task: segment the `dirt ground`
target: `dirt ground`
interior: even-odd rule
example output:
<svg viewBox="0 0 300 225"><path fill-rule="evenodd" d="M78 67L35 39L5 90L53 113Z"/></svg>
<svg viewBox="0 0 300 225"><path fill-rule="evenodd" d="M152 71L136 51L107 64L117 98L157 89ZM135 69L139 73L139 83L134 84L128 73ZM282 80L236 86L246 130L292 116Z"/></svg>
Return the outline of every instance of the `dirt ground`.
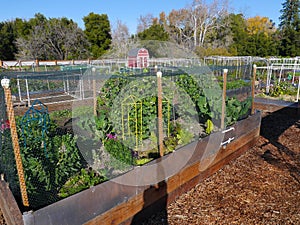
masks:
<svg viewBox="0 0 300 225"><path fill-rule="evenodd" d="M300 224L300 116L292 114L284 109L273 113L264 113L262 121L261 131L261 135L255 147L249 150L243 155L230 163L213 175L205 180L187 193L181 196L164 211L153 216L143 223L145 225L163 225L167 224L171 225L212 224L256 224ZM1 211L0 212L0 225L5 224Z"/></svg>

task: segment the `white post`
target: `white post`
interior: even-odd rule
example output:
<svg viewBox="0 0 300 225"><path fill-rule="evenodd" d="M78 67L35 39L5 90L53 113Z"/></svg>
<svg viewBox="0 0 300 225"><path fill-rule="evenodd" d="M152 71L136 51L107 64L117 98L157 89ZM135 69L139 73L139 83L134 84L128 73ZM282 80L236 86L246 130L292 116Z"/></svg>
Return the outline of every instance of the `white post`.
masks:
<svg viewBox="0 0 300 225"><path fill-rule="evenodd" d="M298 86L297 95L296 102L299 102L299 98L300 86L300 75L298 81Z"/></svg>
<svg viewBox="0 0 300 225"><path fill-rule="evenodd" d="M284 65L283 63L281 66L279 77L278 83L279 82L280 84L282 75Z"/></svg>
<svg viewBox="0 0 300 225"><path fill-rule="evenodd" d="M84 82L83 77L81 77L82 91L82 99L86 98L85 97L84 92Z"/></svg>
<svg viewBox="0 0 300 225"><path fill-rule="evenodd" d="M79 79L79 91L80 99L83 100L82 91L82 85L83 83L81 79Z"/></svg>
<svg viewBox="0 0 300 225"><path fill-rule="evenodd" d="M22 99L20 85L19 78L17 78L17 83L18 89L19 99L21 103L22 101Z"/></svg>
<svg viewBox="0 0 300 225"><path fill-rule="evenodd" d="M68 74L67 77L67 82L66 80L67 88L66 86L67 90L67 93L70 94L69 91L69 85Z"/></svg>
<svg viewBox="0 0 300 225"><path fill-rule="evenodd" d="M292 84L294 84L296 71L296 68L298 64L297 63L297 59L295 59L294 68L293 73Z"/></svg>
<svg viewBox="0 0 300 225"><path fill-rule="evenodd" d="M27 95L28 107L32 106L31 105L30 100L29 90L28 85L28 81L29 80L25 79L26 89Z"/></svg>
<svg viewBox="0 0 300 225"><path fill-rule="evenodd" d="M270 89L271 77L273 68L272 63L269 67L268 65L267 79L266 90L266 94L269 94Z"/></svg>

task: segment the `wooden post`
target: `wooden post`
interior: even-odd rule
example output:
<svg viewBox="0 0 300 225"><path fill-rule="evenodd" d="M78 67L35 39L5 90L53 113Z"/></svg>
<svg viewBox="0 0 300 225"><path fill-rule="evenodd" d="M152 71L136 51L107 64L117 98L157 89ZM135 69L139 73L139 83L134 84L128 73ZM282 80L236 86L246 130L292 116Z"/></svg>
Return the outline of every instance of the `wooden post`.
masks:
<svg viewBox="0 0 300 225"><path fill-rule="evenodd" d="M29 204L26 187L24 172L22 163L22 159L21 157L19 143L16 125L14 114L12 99L11 91L9 87L9 79L5 78L1 80L1 84L4 89L5 96L7 108L7 112L10 125L10 129L11 133L13 147L15 158L17 170L18 175L19 179L21 194L24 207L25 206L29 206Z"/></svg>
<svg viewBox="0 0 300 225"><path fill-rule="evenodd" d="M254 113L254 106L255 90L256 74L257 67L255 63L253 66L253 70L252 83L252 102L251 111L251 115L255 114Z"/></svg>
<svg viewBox="0 0 300 225"><path fill-rule="evenodd" d="M36 67L39 67L39 60L37 59L36 58L35 63Z"/></svg>
<svg viewBox="0 0 300 225"><path fill-rule="evenodd" d="M226 105L226 92L227 86L226 88L227 84L227 77L228 69L224 69L223 72L223 85L222 102L222 106L221 123L221 129L224 129L225 127L225 121Z"/></svg>
<svg viewBox="0 0 300 225"><path fill-rule="evenodd" d="M157 88L158 94L158 138L159 150L160 156L161 158L164 154L163 141L163 120L162 103L162 73L163 72L159 71L157 73L157 82L158 90Z"/></svg>
<svg viewBox="0 0 300 225"><path fill-rule="evenodd" d="M93 94L94 110L94 116L97 116L97 103L96 88L96 69L94 66L92 69L93 85Z"/></svg>

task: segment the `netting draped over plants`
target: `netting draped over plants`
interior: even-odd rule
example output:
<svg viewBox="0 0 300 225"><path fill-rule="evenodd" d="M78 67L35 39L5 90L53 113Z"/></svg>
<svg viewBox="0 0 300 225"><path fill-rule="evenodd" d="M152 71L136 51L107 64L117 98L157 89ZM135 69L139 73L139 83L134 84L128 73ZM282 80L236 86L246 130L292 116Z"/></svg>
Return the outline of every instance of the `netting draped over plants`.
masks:
<svg viewBox="0 0 300 225"><path fill-rule="evenodd" d="M19 199L21 195L20 194L18 181L17 174L15 158L13 152L12 140L10 130L10 123L7 117L6 105L5 101L5 97L3 88L0 85L0 174L3 174L5 180L9 181L11 190L17 199Z"/></svg>
<svg viewBox="0 0 300 225"><path fill-rule="evenodd" d="M185 63L182 67L176 60L177 66L157 63L146 68L130 68L113 64L109 67L101 65L86 65L64 68L55 71L17 72L5 72L0 75L10 78L17 120L18 134L29 200L31 209L38 209L100 183L119 176L137 167L159 158L160 141L164 155L168 155L182 147L222 129L220 120L224 120L225 127L229 127L238 121L249 116L251 107L251 80L252 66L251 62L235 65L209 65ZM17 190L13 193L18 196L18 185L10 141L9 124L6 117L3 91L0 87L0 117L1 121L0 148L0 172L4 173L12 189ZM224 68L228 69L226 97L223 94ZM162 141L159 135L159 122L162 118ZM223 96L225 103L226 113L222 115ZM159 116L159 100L161 100L162 112ZM158 71L162 73L162 77L157 76ZM158 94L160 84L162 92ZM166 177L171 175L166 173Z"/></svg>

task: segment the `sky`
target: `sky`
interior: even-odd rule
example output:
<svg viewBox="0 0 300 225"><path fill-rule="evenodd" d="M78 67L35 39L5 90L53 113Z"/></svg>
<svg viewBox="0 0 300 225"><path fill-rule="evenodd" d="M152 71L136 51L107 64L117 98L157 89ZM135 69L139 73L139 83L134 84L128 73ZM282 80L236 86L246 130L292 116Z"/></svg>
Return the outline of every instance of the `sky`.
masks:
<svg viewBox="0 0 300 225"><path fill-rule="evenodd" d="M154 17L158 17L160 12L164 11L166 15L174 9L177 10L183 8L192 3L192 0L110 0L2 0L0 7L0 22L12 20L16 18L19 18L27 20L34 17L35 13L40 13L49 18L57 18L66 17L73 20L75 22L84 30L83 18L91 12L98 14L107 14L113 28L116 24L116 21L119 20L128 26L131 34L136 33L138 18L142 15L152 14ZM278 27L280 14L284 0L229 0L229 4L230 12L239 13L243 13L246 18L257 16L262 16L270 18ZM205 0L208 4L213 0Z"/></svg>

